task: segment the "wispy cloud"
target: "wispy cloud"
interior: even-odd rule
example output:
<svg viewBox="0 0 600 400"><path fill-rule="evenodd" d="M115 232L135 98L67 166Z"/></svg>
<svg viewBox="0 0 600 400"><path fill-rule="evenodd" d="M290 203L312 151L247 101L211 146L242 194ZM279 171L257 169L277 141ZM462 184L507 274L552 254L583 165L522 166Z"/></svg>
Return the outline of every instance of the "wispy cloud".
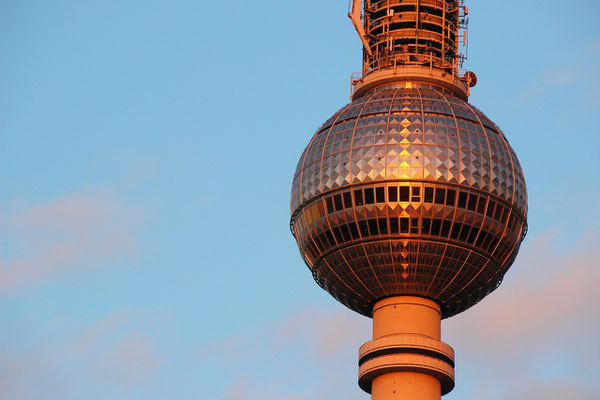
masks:
<svg viewBox="0 0 600 400"><path fill-rule="evenodd" d="M573 83L577 81L581 78L582 74L578 68L574 66L562 68L555 68L549 69L543 72L541 76L541 81L544 86L550 86L565 85Z"/></svg>
<svg viewBox="0 0 600 400"><path fill-rule="evenodd" d="M140 210L117 198L110 190L99 188L86 188L77 192L9 214L0 214L1 231L0 236L4 248L0 260L0 291L9 292L40 284L46 280L64 277L67 273L79 274L90 269L108 266L115 262L134 256L137 250L137 237L142 220Z"/></svg>
<svg viewBox="0 0 600 400"><path fill-rule="evenodd" d="M597 98L598 74L600 71L600 58L598 57L600 45L600 39L595 39L578 45L576 56L563 60L560 65L552 64L548 65L546 69L541 70L537 76L523 81L520 87L519 97L523 100L530 100L542 96L555 96L564 97L568 90L572 87L577 86L580 90L575 101L582 101L582 104L588 106L597 106Z"/></svg>
<svg viewBox="0 0 600 400"><path fill-rule="evenodd" d="M61 321L49 330L62 332L58 338L44 340L15 348L6 347L0 350L0 392L3 398L24 400L46 398L58 399L75 398L86 398L91 399L110 398L114 393L154 392L161 387L156 373L162 362L162 358L154 342L146 332L139 329L140 319L145 319L145 315L126 311L109 314L89 324L77 327L77 321Z"/></svg>

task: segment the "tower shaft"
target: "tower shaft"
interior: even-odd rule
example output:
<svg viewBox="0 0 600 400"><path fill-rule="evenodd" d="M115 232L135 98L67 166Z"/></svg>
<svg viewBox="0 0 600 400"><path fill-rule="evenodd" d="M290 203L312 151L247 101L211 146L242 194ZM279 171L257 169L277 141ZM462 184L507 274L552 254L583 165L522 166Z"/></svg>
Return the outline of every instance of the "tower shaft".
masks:
<svg viewBox="0 0 600 400"><path fill-rule="evenodd" d="M362 346L359 352L359 387L372 394L372 400L390 400L394 399L411 400L439 400L442 394L448 393L454 387L454 353L451 347L441 342L441 312L438 304L428 299L411 296L397 296L378 301L373 308L373 340Z"/></svg>

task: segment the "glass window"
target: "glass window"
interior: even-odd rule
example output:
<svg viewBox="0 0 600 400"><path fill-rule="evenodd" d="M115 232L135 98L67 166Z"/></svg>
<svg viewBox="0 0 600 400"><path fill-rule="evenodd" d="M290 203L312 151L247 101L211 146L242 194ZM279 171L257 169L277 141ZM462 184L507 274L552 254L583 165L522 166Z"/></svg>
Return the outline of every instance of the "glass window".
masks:
<svg viewBox="0 0 600 400"><path fill-rule="evenodd" d="M378 229L378 224L377 219L369 219L368 222L369 229L370 233L372 236L377 235L379 234Z"/></svg>
<svg viewBox="0 0 600 400"><path fill-rule="evenodd" d="M412 218L411 221L411 234L418 234L419 232L419 219L417 218Z"/></svg>
<svg viewBox="0 0 600 400"><path fill-rule="evenodd" d="M500 206L502 205L497 205L496 208L494 218L495 219L500 222L502 222L502 218L504 207Z"/></svg>
<svg viewBox="0 0 600 400"><path fill-rule="evenodd" d="M338 243L342 243L344 241L343 238L341 231L339 228L340 227L334 227L333 230L335 237L336 238Z"/></svg>
<svg viewBox="0 0 600 400"><path fill-rule="evenodd" d="M467 241L467 239L470 233L471 227L471 226L465 224L462 228L460 233L459 238L462 241Z"/></svg>
<svg viewBox="0 0 600 400"><path fill-rule="evenodd" d="M438 204L444 204L445 198L445 194L446 190L443 188L438 188L440 187L436 188L435 199L435 203Z"/></svg>
<svg viewBox="0 0 600 400"><path fill-rule="evenodd" d="M387 234L387 223L386 218L379 218L378 220L379 226L379 230L380 234Z"/></svg>
<svg viewBox="0 0 600 400"><path fill-rule="evenodd" d="M326 230L325 233L326 236L331 246L332 247L336 246L336 244L333 236L330 230Z"/></svg>
<svg viewBox="0 0 600 400"><path fill-rule="evenodd" d="M331 197L327 197L326 199L327 211L329 213L331 213L335 211L333 206L333 202Z"/></svg>
<svg viewBox="0 0 600 400"><path fill-rule="evenodd" d="M365 200L365 204L373 204L374 202L374 192L373 188L365 188L364 191Z"/></svg>
<svg viewBox="0 0 600 400"><path fill-rule="evenodd" d="M485 240L483 242L481 247L485 250L489 252L490 252L490 245L489 247L492 237L493 239L493 235L490 233L489 232L486 236Z"/></svg>
<svg viewBox="0 0 600 400"><path fill-rule="evenodd" d="M352 202L351 193L349 192L344 192L343 195L344 202L345 208L351 208L352 206Z"/></svg>
<svg viewBox="0 0 600 400"><path fill-rule="evenodd" d="M421 233L429 236L431 224L431 219L429 218L423 218L422 220Z"/></svg>
<svg viewBox="0 0 600 400"><path fill-rule="evenodd" d="M340 194L336 194L335 196L334 194L334 199L335 207L336 211L342 210L343 208L342 198Z"/></svg>
<svg viewBox="0 0 600 400"><path fill-rule="evenodd" d="M403 218L400 218L400 232L403 233L408 233L409 231L409 218L405 217L401 217Z"/></svg>
<svg viewBox="0 0 600 400"><path fill-rule="evenodd" d="M454 206L455 202L456 195L456 191L453 189L448 189L447 191L446 198L446 202L445 204L449 206Z"/></svg>
<svg viewBox="0 0 600 400"><path fill-rule="evenodd" d="M441 231L441 234L439 234L443 237L448 237L449 231L450 233L451 221L449 220L443 220Z"/></svg>
<svg viewBox="0 0 600 400"><path fill-rule="evenodd" d="M430 187L425 187L424 192L424 201L428 203L433 203L433 198L434 188Z"/></svg>
<svg viewBox="0 0 600 400"><path fill-rule="evenodd" d="M361 189L357 189L359 190L354 190L354 192L355 204L358 206L363 205L363 194Z"/></svg>
<svg viewBox="0 0 600 400"><path fill-rule="evenodd" d="M477 236L479 229L474 226L473 226L470 233L468 238L467 241L469 244L474 245L475 240Z"/></svg>
<svg viewBox="0 0 600 400"><path fill-rule="evenodd" d="M355 222L353 222L348 224L352 238L352 239L356 240L360 239L360 237L357 226Z"/></svg>
<svg viewBox="0 0 600 400"><path fill-rule="evenodd" d="M466 192L461 192L463 191L459 192L458 205L459 208L466 208L466 204L468 196L468 193Z"/></svg>
<svg viewBox="0 0 600 400"><path fill-rule="evenodd" d="M471 193L469 198L468 205L468 209L471 211L475 211L477 204L478 197L476 194L472 193Z"/></svg>
<svg viewBox="0 0 600 400"><path fill-rule="evenodd" d="M488 205L487 211L486 213L487 217L492 218L494 212L494 208L496 204L495 201L494 201L490 199Z"/></svg>
<svg viewBox="0 0 600 400"><path fill-rule="evenodd" d="M439 219L434 218L433 220L432 218L431 235L435 236L439 236L440 229L441 225L441 220Z"/></svg>
<svg viewBox="0 0 600 400"><path fill-rule="evenodd" d="M383 187L377 187L376 190L376 199L377 203L385 203L385 188Z"/></svg>
<svg viewBox="0 0 600 400"><path fill-rule="evenodd" d="M362 220L358 222L361 235L363 236L361 237L368 237L369 235L369 233L366 221L364 220Z"/></svg>
<svg viewBox="0 0 600 400"><path fill-rule="evenodd" d="M341 227L340 228L345 242L351 240L351 237L349 227L348 229L347 225L341 225Z"/></svg>
<svg viewBox="0 0 600 400"><path fill-rule="evenodd" d="M419 202L420 200L420 187L412 187L412 196L411 201L415 202Z"/></svg>
<svg viewBox="0 0 600 400"><path fill-rule="evenodd" d="M460 230L462 226L462 224L455 222L452 228L451 235L450 234L451 239L457 240L459 236Z"/></svg>
<svg viewBox="0 0 600 400"><path fill-rule="evenodd" d="M403 202L408 202L409 200L409 189L411 189L407 186L401 186L400 189L400 201Z"/></svg>
<svg viewBox="0 0 600 400"><path fill-rule="evenodd" d="M398 222L398 218L394 217L389 219L390 227L390 232L393 234L397 234L399 230Z"/></svg>
<svg viewBox="0 0 600 400"><path fill-rule="evenodd" d="M484 215L486 202L487 199L482 196L480 196L478 201L477 212Z"/></svg>
<svg viewBox="0 0 600 400"><path fill-rule="evenodd" d="M398 200L398 188L395 186L392 186L388 187L388 201L391 202L397 202Z"/></svg>
<svg viewBox="0 0 600 400"><path fill-rule="evenodd" d="M485 231L481 231L481 232L478 237L476 242L476 246L481 248L484 241L486 238L487 234Z"/></svg>

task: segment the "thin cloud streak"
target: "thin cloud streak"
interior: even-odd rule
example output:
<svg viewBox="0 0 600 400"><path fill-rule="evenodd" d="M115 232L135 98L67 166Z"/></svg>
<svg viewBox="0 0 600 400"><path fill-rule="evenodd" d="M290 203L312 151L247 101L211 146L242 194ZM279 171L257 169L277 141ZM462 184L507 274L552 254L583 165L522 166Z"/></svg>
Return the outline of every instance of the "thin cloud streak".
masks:
<svg viewBox="0 0 600 400"><path fill-rule="evenodd" d="M91 269L105 267L128 258L134 257L137 251L138 232L142 224L143 219L139 210L119 199L107 189L95 188L85 188L77 192L42 204L35 205L26 210L8 215L0 215L0 222L4 229L0 236L6 247L0 259L0 292L13 292L41 284L49 280L82 273Z"/></svg>
<svg viewBox="0 0 600 400"><path fill-rule="evenodd" d="M0 351L0 392L3 398L24 400L46 398L86 398L90 399L111 398L117 393L156 393L160 388L159 370L164 360L149 334L138 328L139 319L147 317L126 311L111 313L87 325L76 327L77 321L64 321L52 329L63 332L59 339L49 339L32 344L24 348L5 348Z"/></svg>

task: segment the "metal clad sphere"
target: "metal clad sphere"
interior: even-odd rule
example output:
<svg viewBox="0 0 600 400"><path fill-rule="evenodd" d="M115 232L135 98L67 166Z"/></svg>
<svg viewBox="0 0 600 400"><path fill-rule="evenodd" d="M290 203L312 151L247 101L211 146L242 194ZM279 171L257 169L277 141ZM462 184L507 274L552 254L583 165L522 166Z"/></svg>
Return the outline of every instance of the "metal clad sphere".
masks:
<svg viewBox="0 0 600 400"><path fill-rule="evenodd" d="M301 156L292 184L291 207L291 228L305 261L319 285L348 307L364 315L370 315L375 300L394 295L416 295L432 299L441 305L444 318L469 308L496 288L513 261L526 231L527 198L524 177L515 153L497 126L476 108L441 89L417 87L413 88L390 88L366 95L345 106L320 127Z"/></svg>

